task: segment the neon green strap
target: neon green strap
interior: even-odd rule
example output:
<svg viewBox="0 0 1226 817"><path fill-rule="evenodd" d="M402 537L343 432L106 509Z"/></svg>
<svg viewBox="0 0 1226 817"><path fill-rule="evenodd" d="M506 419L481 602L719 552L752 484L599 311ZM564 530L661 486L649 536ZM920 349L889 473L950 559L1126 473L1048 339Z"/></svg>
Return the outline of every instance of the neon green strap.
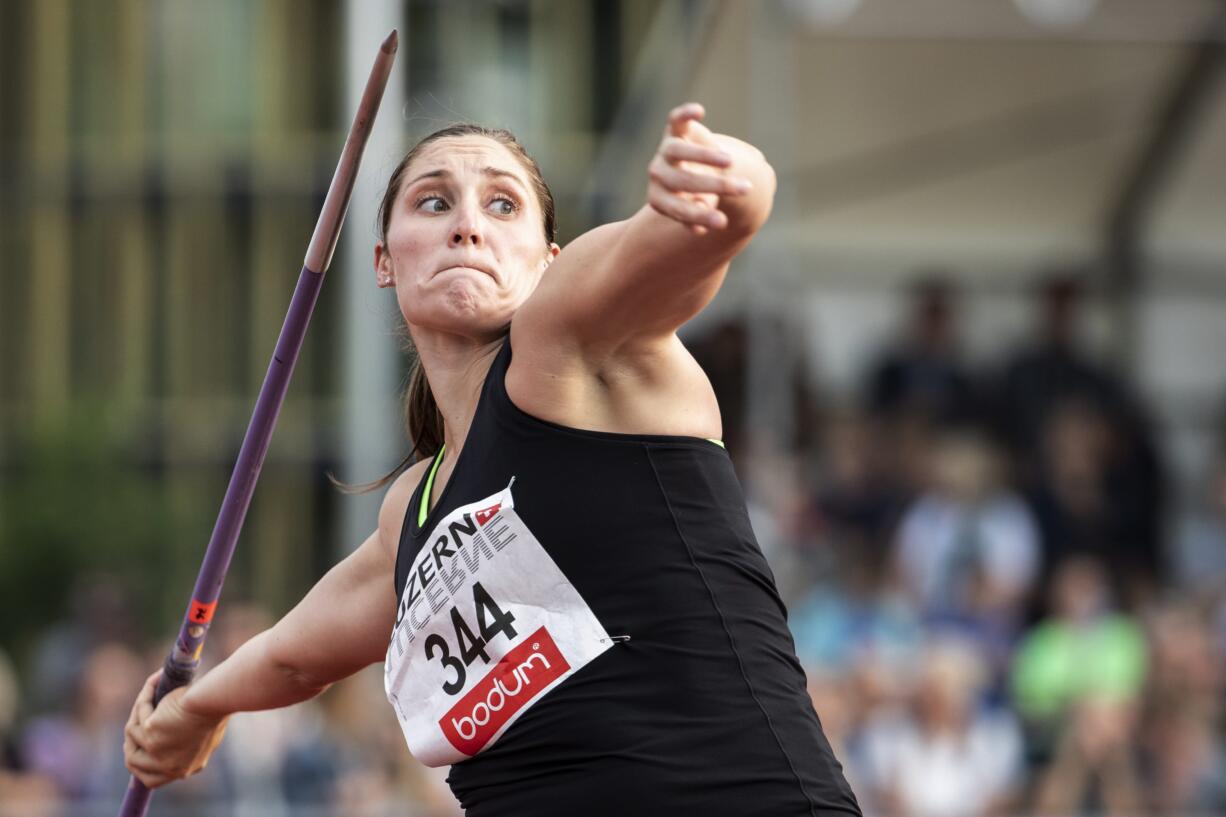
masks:
<svg viewBox="0 0 1226 817"><path fill-rule="evenodd" d="M429 471L425 485L421 497L418 521L419 527L423 526L428 514L429 506L429 502L432 492L432 487L435 475L442 460L445 447L444 443L440 448Z"/></svg>
<svg viewBox="0 0 1226 817"><path fill-rule="evenodd" d="M707 438L708 441L713 443L721 447L727 449L723 441L711 438Z"/></svg>

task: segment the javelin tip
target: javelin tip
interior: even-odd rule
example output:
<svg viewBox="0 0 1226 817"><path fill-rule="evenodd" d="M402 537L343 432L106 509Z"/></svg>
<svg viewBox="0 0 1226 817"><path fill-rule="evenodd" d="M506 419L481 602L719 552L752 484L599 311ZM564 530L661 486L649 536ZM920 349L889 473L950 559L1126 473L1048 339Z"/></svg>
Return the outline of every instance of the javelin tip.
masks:
<svg viewBox="0 0 1226 817"><path fill-rule="evenodd" d="M392 54L396 53L398 46L398 33L396 29L393 29L381 45L381 50L386 53Z"/></svg>

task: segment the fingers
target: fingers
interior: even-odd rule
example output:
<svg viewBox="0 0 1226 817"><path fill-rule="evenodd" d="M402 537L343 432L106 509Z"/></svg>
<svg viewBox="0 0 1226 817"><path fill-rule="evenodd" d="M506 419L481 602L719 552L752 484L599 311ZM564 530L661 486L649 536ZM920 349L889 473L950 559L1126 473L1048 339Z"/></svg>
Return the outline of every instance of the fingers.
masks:
<svg viewBox="0 0 1226 817"><path fill-rule="evenodd" d="M142 725L137 719L136 708L124 731L123 749L125 765L131 773L137 776L147 786L153 789L149 778L156 773L152 756L146 751L147 739Z"/></svg>
<svg viewBox="0 0 1226 817"><path fill-rule="evenodd" d="M673 136L666 136L657 152L670 162L690 161L722 168L730 167L732 163L732 156L716 147L703 145Z"/></svg>
<svg viewBox="0 0 1226 817"><path fill-rule="evenodd" d="M155 694L157 684L163 670L159 669L153 673L146 679L138 696L138 702L143 699L152 700Z"/></svg>
<svg viewBox="0 0 1226 817"><path fill-rule="evenodd" d="M134 769L130 764L127 769L148 789L153 790L172 782L175 779L153 771Z"/></svg>
<svg viewBox="0 0 1226 817"><path fill-rule="evenodd" d="M136 702L137 718L139 723L143 723L154 712L154 703L153 701L156 689L157 680L156 676L150 679L146 684Z"/></svg>
<svg viewBox="0 0 1226 817"><path fill-rule="evenodd" d="M149 750L136 744L125 735L124 748L125 767L148 788L153 789L182 778L194 775L205 768L207 761L193 764L185 768L170 760L158 757L151 746Z"/></svg>
<svg viewBox="0 0 1226 817"><path fill-rule="evenodd" d="M226 729L228 718L213 722L193 716L181 707L180 700L187 691L183 687L169 693L155 711L153 700L161 672L151 675L138 696L124 729L123 747L125 767L150 790L196 774L206 768L210 756L221 741Z"/></svg>
<svg viewBox="0 0 1226 817"><path fill-rule="evenodd" d="M680 137L685 135L690 122L697 122L705 117L705 109L700 103L691 102L675 107L670 111L668 120L667 133L673 136Z"/></svg>
<svg viewBox="0 0 1226 817"><path fill-rule="evenodd" d="M649 204L658 212L681 223L697 235L703 235L709 230L718 230L728 226L728 218L719 208L720 199L725 196L740 196L749 192L751 185L748 179L727 175L726 170L734 164L733 156L718 147L711 132L700 120L706 116L702 104L690 102L676 107L670 112L663 139L649 167Z"/></svg>
<svg viewBox="0 0 1226 817"><path fill-rule="evenodd" d="M688 124L685 135L685 139L699 144L712 146L716 145L713 133L707 126L700 122L692 119Z"/></svg>
<svg viewBox="0 0 1226 817"><path fill-rule="evenodd" d="M152 711L152 701L161 669L149 676L144 684L134 703L124 730L125 738L125 748L130 742L134 749L142 745L144 735L142 725Z"/></svg>
<svg viewBox="0 0 1226 817"><path fill-rule="evenodd" d="M151 748L150 741L144 725L154 710L153 699L161 673L160 669L147 678L133 706L124 730L123 748L125 765L129 771L150 790L164 785L173 779L158 768L153 758L147 750Z"/></svg>
<svg viewBox="0 0 1226 817"><path fill-rule="evenodd" d="M125 758L125 765L128 771L139 780L148 788L152 789L169 782L170 778L155 768L150 762L148 756L138 750L138 754Z"/></svg>
<svg viewBox="0 0 1226 817"><path fill-rule="evenodd" d="M184 765L159 758L142 748L138 747L132 748L129 742L125 740L125 767L148 788L153 789L174 781L196 775L208 767L208 756L193 760L190 764Z"/></svg>
<svg viewBox="0 0 1226 817"><path fill-rule="evenodd" d="M130 772L148 788L152 789L165 784L172 779L158 764L155 758L139 743L139 739L132 728L126 728L123 747L125 766Z"/></svg>
<svg viewBox="0 0 1226 817"><path fill-rule="evenodd" d="M161 668L150 675L146 680L138 696L138 702L147 700L151 705L156 692L157 685L162 673Z"/></svg>
<svg viewBox="0 0 1226 817"><path fill-rule="evenodd" d="M138 730L138 726L135 722L130 720L124 730L124 737L123 746L125 758L131 757L139 750L143 748L143 737Z"/></svg>
<svg viewBox="0 0 1226 817"><path fill-rule="evenodd" d="M649 167L649 177L672 192L711 193L720 196L735 196L747 194L751 188L749 181L739 177L698 172L674 165L657 157Z"/></svg>
<svg viewBox="0 0 1226 817"><path fill-rule="evenodd" d="M649 202L652 207L664 215L686 225L714 229L721 229L727 225L727 217L723 212L699 201L689 200L654 187L649 194Z"/></svg>

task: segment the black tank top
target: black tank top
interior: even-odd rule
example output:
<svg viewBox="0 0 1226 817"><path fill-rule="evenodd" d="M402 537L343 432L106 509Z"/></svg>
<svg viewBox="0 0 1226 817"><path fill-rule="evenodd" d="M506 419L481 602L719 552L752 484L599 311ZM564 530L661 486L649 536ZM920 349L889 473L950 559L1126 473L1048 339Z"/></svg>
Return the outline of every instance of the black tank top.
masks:
<svg viewBox="0 0 1226 817"><path fill-rule="evenodd" d="M465 444L437 504L421 521L424 477L410 500L399 546L394 584L403 620L412 612L415 623L433 614L444 634L416 639L405 648L443 673L442 706L456 705L439 720L454 747L495 727L517 699L551 681L543 676L566 662L544 641L565 638L565 622L526 633L524 615L510 616L518 601L514 567L496 591L487 592L496 561L516 558L525 541L535 539L556 568L530 601L537 608L567 609L564 599L581 598L612 644L534 699L481 752L452 765L448 781L469 817L554 815L638 817L861 814L814 712L770 569L753 537L740 484L721 444L695 437L621 434L572 429L530 416L511 402L504 386L512 351L508 338L490 367ZM468 606L447 616L450 561L463 570L466 558L478 584L455 592ZM402 717L414 715L415 700L399 702ZM459 687L465 679L482 688L464 693ZM449 532L438 523L454 515Z"/></svg>

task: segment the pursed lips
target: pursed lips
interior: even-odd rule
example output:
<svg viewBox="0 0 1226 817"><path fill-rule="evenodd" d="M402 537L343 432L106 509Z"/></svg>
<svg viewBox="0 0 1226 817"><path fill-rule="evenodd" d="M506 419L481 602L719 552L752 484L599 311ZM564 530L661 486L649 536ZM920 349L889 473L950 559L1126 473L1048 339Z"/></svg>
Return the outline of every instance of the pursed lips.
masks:
<svg viewBox="0 0 1226 817"><path fill-rule="evenodd" d="M491 270L482 265L469 262L470 263L463 263L453 264L440 269L435 274L437 275L453 269L467 269L484 273L497 280L497 278Z"/></svg>

